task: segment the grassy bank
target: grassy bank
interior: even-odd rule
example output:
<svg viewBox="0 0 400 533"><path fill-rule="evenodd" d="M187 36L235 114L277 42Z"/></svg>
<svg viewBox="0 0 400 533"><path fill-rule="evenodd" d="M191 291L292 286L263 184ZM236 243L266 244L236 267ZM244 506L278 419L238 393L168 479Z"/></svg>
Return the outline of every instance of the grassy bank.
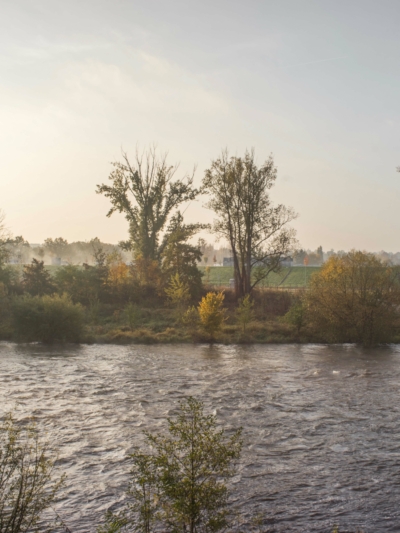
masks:
<svg viewBox="0 0 400 533"><path fill-rule="evenodd" d="M179 310L167 302L159 302L156 306L152 301L135 304L116 304L94 301L86 305L74 304L66 297L46 297L42 298L23 296L4 306L0 323L0 340L10 340L26 342L41 340L51 343L53 337L67 342L135 344L210 342L210 338L203 330L199 323L195 326L186 324L181 319L187 308ZM225 320L221 329L217 332L213 341L226 344L247 343L287 343L317 341L316 337L302 331L300 336L295 327L285 320L285 316L294 301L302 291L292 290L261 289L254 293L254 306L252 316L248 323L243 327L237 317L237 306L232 289L224 289L225 298L224 302Z"/></svg>
<svg viewBox="0 0 400 533"><path fill-rule="evenodd" d="M88 321L86 328L86 342L127 344L132 343L201 343L210 341L209 336L199 327L193 328L182 323L182 313L166 305L158 308L142 306L136 310L134 324L129 325L129 320L126 312L122 309L102 308L98 313L96 319ZM285 320L285 316L298 292L269 289L257 291L254 296L254 315L245 328L237 321L237 304L232 290L225 289L225 305L226 319L221 329L216 335L214 342L227 344L248 343L284 343L307 342L320 340L303 330L300 335L296 328Z"/></svg>

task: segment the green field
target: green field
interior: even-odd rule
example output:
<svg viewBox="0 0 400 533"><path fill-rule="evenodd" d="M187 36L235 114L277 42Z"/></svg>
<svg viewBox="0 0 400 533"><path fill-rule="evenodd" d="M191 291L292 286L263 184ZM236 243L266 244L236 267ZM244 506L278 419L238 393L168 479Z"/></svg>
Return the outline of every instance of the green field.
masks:
<svg viewBox="0 0 400 533"><path fill-rule="evenodd" d="M271 273L267 280L259 284L260 287L285 288L301 288L306 286L312 274L320 269L320 267L312 267L296 266L291 268L287 267L283 268L279 273ZM233 278L233 267L208 267L209 271L207 275L206 267L198 267L203 274L203 283L207 285L214 286L229 287L229 280ZM47 265L46 268L53 276L60 267L56 265ZM23 265L11 265L22 273Z"/></svg>
<svg viewBox="0 0 400 533"><path fill-rule="evenodd" d="M288 267L283 268L279 273L271 273L268 278L268 279L258 285L262 287L298 288L305 287L313 273L319 270L321 267L309 267L298 266L290 268ZM233 278L233 267L209 267L209 273L207 274L205 267L200 267L200 269L203 273L203 283L214 286L229 286L229 280Z"/></svg>

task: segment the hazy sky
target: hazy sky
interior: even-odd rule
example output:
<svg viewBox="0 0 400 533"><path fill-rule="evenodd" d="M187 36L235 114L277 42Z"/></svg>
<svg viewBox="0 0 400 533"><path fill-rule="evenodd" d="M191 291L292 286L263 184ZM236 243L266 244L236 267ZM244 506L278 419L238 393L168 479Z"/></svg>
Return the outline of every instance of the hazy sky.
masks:
<svg viewBox="0 0 400 533"><path fill-rule="evenodd" d="M181 0L47 0L0 0L0 207L6 212L9 229L33 243L61 235L71 241L98 237L110 243L126 238L127 224L121 215L107 220L108 200L94 193L96 184L106 181L111 168L110 162L120 158L122 148L132 155L138 142L143 147L153 142L170 154L171 162L180 161L182 174L197 164L196 180L199 184L207 165L225 146L240 156L246 148L254 147L260 164L272 151L278 170L278 182L272 193L274 200L293 206L300 216L295 223L302 246L311 247L400 251L400 174L394 170L400 163L400 0ZM190 220L212 220L212 213L204 209L201 201L192 203L185 213Z"/></svg>

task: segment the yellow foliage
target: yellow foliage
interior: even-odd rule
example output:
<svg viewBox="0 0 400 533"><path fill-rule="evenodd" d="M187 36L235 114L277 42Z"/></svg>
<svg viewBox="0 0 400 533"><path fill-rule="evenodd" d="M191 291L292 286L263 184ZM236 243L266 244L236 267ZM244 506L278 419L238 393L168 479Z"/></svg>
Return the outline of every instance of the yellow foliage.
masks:
<svg viewBox="0 0 400 533"><path fill-rule="evenodd" d="M216 293L214 292L209 292L202 299L198 308L199 316L201 324L205 331L213 338L217 332L221 329L222 325L225 320L225 309L223 308L224 296L223 292Z"/></svg>
<svg viewBox="0 0 400 533"><path fill-rule="evenodd" d="M134 263L131 267L131 274L133 279L138 285L143 286L151 286L157 288L161 287L161 274L159 265L157 261L145 258L141 256L136 256Z"/></svg>
<svg viewBox="0 0 400 533"><path fill-rule="evenodd" d="M112 285L117 286L126 283L129 277L130 271L129 266L122 262L118 262L109 266L108 271L107 281Z"/></svg>
<svg viewBox="0 0 400 533"><path fill-rule="evenodd" d="M181 280L179 273L176 273L174 277L172 275L168 286L165 290L165 292L168 297L174 305L180 308L188 302L190 298L190 294L188 284Z"/></svg>
<svg viewBox="0 0 400 533"><path fill-rule="evenodd" d="M358 342L368 346L381 342L390 342L398 317L398 307L400 303L400 288L396 271L389 265L383 262L372 254L358 251L352 251L341 257L330 257L318 273L314 274L310 281L309 291L306 296L307 312L312 324L329 340L341 342Z"/></svg>

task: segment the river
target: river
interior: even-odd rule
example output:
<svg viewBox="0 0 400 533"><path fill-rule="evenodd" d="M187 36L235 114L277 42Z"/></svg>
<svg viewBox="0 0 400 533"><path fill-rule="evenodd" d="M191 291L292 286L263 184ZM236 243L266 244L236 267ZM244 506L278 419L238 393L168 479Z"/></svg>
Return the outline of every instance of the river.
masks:
<svg viewBox="0 0 400 533"><path fill-rule="evenodd" d="M158 431L165 427L165 417L174 415L179 400L189 395L203 400L207 410L216 414L219 422L229 428L243 427L245 443L237 476L233 480L233 497L240 509L244 530L251 516L262 513L267 531L304 533L330 531L335 523L347 530L361 528L370 533L400 531L400 345L365 351L354 346L288 345L218 346L199 345L121 346L105 345L52 347L0 343L0 415L14 408L17 419L26 419L33 415L42 431L53 444L58 454L57 468L68 475L64 496L55 506L73 533L94 531L107 507L119 505L128 481L129 463L126 453L143 444L143 430Z"/></svg>

